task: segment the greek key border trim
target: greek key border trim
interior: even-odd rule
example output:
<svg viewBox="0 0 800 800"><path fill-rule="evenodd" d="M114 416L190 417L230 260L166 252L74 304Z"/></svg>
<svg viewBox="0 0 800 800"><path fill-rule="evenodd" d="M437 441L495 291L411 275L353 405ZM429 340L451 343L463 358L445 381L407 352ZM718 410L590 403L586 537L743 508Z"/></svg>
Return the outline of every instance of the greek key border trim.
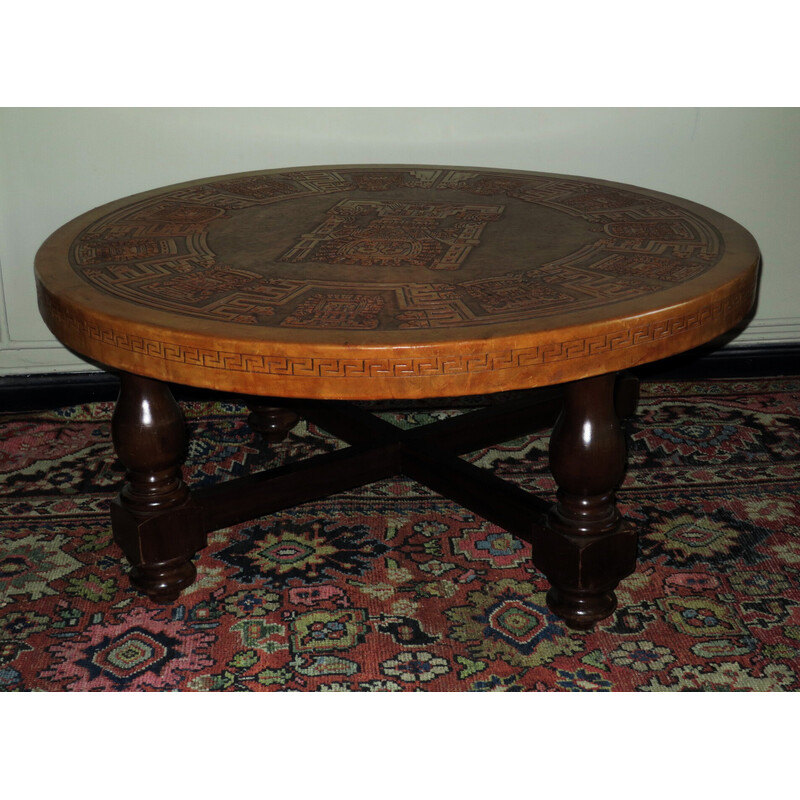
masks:
<svg viewBox="0 0 800 800"><path fill-rule="evenodd" d="M191 347L123 333L51 308L51 313L60 326L69 326L83 339L89 338L106 347L111 347L148 357L204 369L301 378L407 378L470 374L519 369L556 362L596 356L629 348L642 346L683 334L724 318L741 317L748 306L750 291L744 289L694 312L600 335L573 339L558 343L487 352L479 356L457 354L432 358L377 358L368 360L353 358L308 358L235 352L198 347Z"/></svg>

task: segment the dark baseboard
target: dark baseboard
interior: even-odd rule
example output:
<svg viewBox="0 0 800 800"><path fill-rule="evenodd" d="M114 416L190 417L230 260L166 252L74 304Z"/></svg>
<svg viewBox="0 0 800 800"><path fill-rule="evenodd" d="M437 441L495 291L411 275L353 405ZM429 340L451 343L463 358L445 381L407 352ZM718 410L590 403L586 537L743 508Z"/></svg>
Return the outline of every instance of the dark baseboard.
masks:
<svg viewBox="0 0 800 800"><path fill-rule="evenodd" d="M800 343L781 343L749 346L705 347L636 368L634 372L643 380L685 380L784 377L800 376ZM103 372L67 373L5 376L0 379L0 413L43 410L91 402L116 400L120 382L114 374ZM172 390L178 400L194 400L231 399L231 394L179 385L175 385Z"/></svg>
<svg viewBox="0 0 800 800"><path fill-rule="evenodd" d="M61 373L5 376L0 379L0 411L7 412L31 411L62 407L95 401L112 400L116 398L119 382L115 376L104 372L90 373Z"/></svg>
<svg viewBox="0 0 800 800"><path fill-rule="evenodd" d="M678 355L645 365L634 370L642 379L663 380L685 380L790 377L800 376L800 342L754 345L732 345L720 348L711 344Z"/></svg>
<svg viewBox="0 0 800 800"><path fill-rule="evenodd" d="M0 412L16 412L28 410L44 410L92 402L115 401L119 391L119 378L113 373L98 371L87 373L63 373L7 376L0 378ZM173 384L173 393L178 400L206 400L220 398L230 399L231 394Z"/></svg>

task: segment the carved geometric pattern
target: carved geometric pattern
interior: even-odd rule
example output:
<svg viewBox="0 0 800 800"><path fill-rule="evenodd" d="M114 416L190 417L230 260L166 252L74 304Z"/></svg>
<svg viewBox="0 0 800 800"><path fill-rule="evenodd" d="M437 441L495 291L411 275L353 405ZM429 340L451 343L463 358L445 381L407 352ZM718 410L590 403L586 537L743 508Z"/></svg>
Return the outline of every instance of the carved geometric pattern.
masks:
<svg viewBox="0 0 800 800"><path fill-rule="evenodd" d="M573 313L661 291L698 277L723 257L720 233L696 214L667 200L575 178L437 169L332 167L230 177L158 193L98 218L76 237L69 256L74 270L88 284L108 295L143 307L200 319L277 329L395 330L421 328L458 328L524 322L529 319ZM243 265L218 256L218 232L236 225L241 213L275 214L269 246ZM571 249L552 246L542 263L536 263L539 231L518 221L539 208L584 231ZM300 229L283 231L282 203L313 209ZM504 244L506 235L523 238L515 251ZM514 268L505 262L506 252L517 252ZM424 271L436 271L436 283L426 281Z"/></svg>
<svg viewBox="0 0 800 800"><path fill-rule="evenodd" d="M629 254L611 254L594 262L594 266L603 272L630 277L634 277L679 283L689 280L704 271L703 265L692 263L677 264L674 260L658 256Z"/></svg>
<svg viewBox="0 0 800 800"><path fill-rule="evenodd" d="M277 260L284 262L303 262L312 261L331 264L351 264L385 267L420 266L432 269L457 269L473 247L479 245L479 236L487 222L499 219L503 210L501 206L361 200L346 199L331 208L323 222L312 232L301 235L300 240Z"/></svg>
<svg viewBox="0 0 800 800"><path fill-rule="evenodd" d="M204 230L210 222L223 216L225 211L205 205L190 204L172 201L165 201L145 206L126 217L130 227L126 227L129 233L134 231L139 235L158 234L169 235L186 235ZM136 223L140 223L141 228L134 227Z"/></svg>
<svg viewBox="0 0 800 800"><path fill-rule="evenodd" d="M329 294L316 293L306 296L303 301L281 324L287 327L330 329L373 329L379 327L378 315L383 307L383 300L378 296L373 296L342 292Z"/></svg>
<svg viewBox="0 0 800 800"><path fill-rule="evenodd" d="M108 241L89 239L81 242L76 251L76 255L82 264L86 265L99 264L111 262L133 262L150 259L159 256L174 255L177 251L176 243L169 239L146 238L132 239L116 239Z"/></svg>
<svg viewBox="0 0 800 800"><path fill-rule="evenodd" d="M468 325L475 320L475 315L461 298L453 286L446 284L407 284L394 287L398 312L394 315L399 328L404 329L436 328Z"/></svg>
<svg viewBox="0 0 800 800"><path fill-rule="evenodd" d="M115 330L64 312L59 308L51 308L51 315L61 326L73 328L82 338L87 337L108 346L162 360L191 366L235 372L282 376L338 378L357 377L421 377L490 372L598 356L667 339L722 320L738 320L753 299L747 288L704 306L697 311L594 336L572 339L547 345L497 350L488 342L486 352L476 357L458 353L433 359L412 357L362 359L349 357L345 354L337 358L303 358L242 352L230 352L171 343Z"/></svg>
<svg viewBox="0 0 800 800"><path fill-rule="evenodd" d="M194 258L175 258L144 263L115 264L89 268L83 272L96 287L106 289L109 293L133 302L148 306L151 298L158 297L160 309L185 313L190 309L204 310L217 307L216 318L222 318L226 315L218 310L222 300L229 306L234 296L241 301L247 287L261 282L260 274L216 264L208 259Z"/></svg>
<svg viewBox="0 0 800 800"><path fill-rule="evenodd" d="M179 301L183 305L195 305L202 304L222 293L228 294L233 289L238 289L251 283L260 276L250 273L214 265L199 272L184 273L180 271L155 279L148 280L146 284L148 293L156 293L165 298Z"/></svg>
<svg viewBox="0 0 800 800"><path fill-rule="evenodd" d="M504 277L468 282L463 285L467 292L479 302L482 307L495 314L511 311L540 311L550 307L559 306L572 300L574 296L563 291L556 287L547 285L546 281L534 282L528 275L526 280L514 275Z"/></svg>
<svg viewBox="0 0 800 800"><path fill-rule="evenodd" d="M651 287L645 284L622 279L615 275L608 276L590 269L583 269L560 262L556 264L549 264L542 267L537 271L537 275L544 284L552 284L576 296L580 293L607 301L619 301L651 293Z"/></svg>

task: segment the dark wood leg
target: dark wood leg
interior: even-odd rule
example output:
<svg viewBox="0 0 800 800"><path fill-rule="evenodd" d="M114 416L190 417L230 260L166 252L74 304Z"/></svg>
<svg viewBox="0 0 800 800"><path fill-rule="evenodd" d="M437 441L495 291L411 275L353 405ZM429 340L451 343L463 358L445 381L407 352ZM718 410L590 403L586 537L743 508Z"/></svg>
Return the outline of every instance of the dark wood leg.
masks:
<svg viewBox="0 0 800 800"><path fill-rule="evenodd" d="M635 413L638 405L640 393L640 382L638 377L630 372L623 372L618 375L615 387L615 407L617 415L621 421L632 417Z"/></svg>
<svg viewBox="0 0 800 800"><path fill-rule="evenodd" d="M626 443L616 410L620 395L615 390L616 375L608 374L573 382L565 387L564 406L553 431L550 446L550 467L558 485L557 502L550 511L545 545L534 549L535 562L549 579L552 587L547 597L549 607L573 628L586 629L613 613L616 607L615 586L636 567L636 534L632 526L621 518L616 506L614 491L622 481L626 458ZM631 408L629 400L621 405Z"/></svg>
<svg viewBox="0 0 800 800"><path fill-rule="evenodd" d="M246 404L251 412L248 418L248 423L251 428L262 435L267 442L278 443L284 440L290 431L299 420L299 416L293 411L289 409L272 405L267 401L254 398Z"/></svg>
<svg viewBox="0 0 800 800"><path fill-rule="evenodd" d="M157 602L171 602L177 598L181 590L193 582L196 571L191 559L195 552L206 545L200 509L191 499L189 490L182 480L180 464L185 450L185 424L182 414L166 383L126 373L122 373L120 393L112 419L112 437L117 454L127 471L127 482L111 509L113 536L132 566L130 576L132 584Z"/></svg>

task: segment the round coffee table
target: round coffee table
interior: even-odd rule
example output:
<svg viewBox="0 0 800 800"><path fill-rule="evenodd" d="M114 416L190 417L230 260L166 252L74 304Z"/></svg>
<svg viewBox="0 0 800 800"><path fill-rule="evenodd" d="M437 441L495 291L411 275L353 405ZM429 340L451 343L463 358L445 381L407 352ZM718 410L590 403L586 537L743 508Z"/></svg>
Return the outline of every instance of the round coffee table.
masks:
<svg viewBox="0 0 800 800"><path fill-rule="evenodd" d="M214 529L396 474L408 474L531 542L534 563L550 580L549 607L574 627L589 627L615 610L614 587L635 568L636 532L617 512L613 492L623 478L626 447L619 419L635 408L635 381L625 370L704 344L742 321L754 303L759 263L758 245L744 228L716 211L660 193L605 181L550 174L465 167L367 165L314 167L256 172L193 181L125 198L82 215L50 235L35 258L40 311L55 336L77 352L121 373L121 388L112 423L115 448L129 473L111 513L114 536L132 565L131 580L154 600L171 603L196 575L191 559ZM278 440L301 414L350 443L344 450L204 489L189 489L180 478L185 428L168 382L235 392L249 397L252 425ZM560 490L553 505L470 465L458 455L554 422L549 463ZM557 387L422 429L401 432L348 401L428 399L537 388Z"/></svg>

